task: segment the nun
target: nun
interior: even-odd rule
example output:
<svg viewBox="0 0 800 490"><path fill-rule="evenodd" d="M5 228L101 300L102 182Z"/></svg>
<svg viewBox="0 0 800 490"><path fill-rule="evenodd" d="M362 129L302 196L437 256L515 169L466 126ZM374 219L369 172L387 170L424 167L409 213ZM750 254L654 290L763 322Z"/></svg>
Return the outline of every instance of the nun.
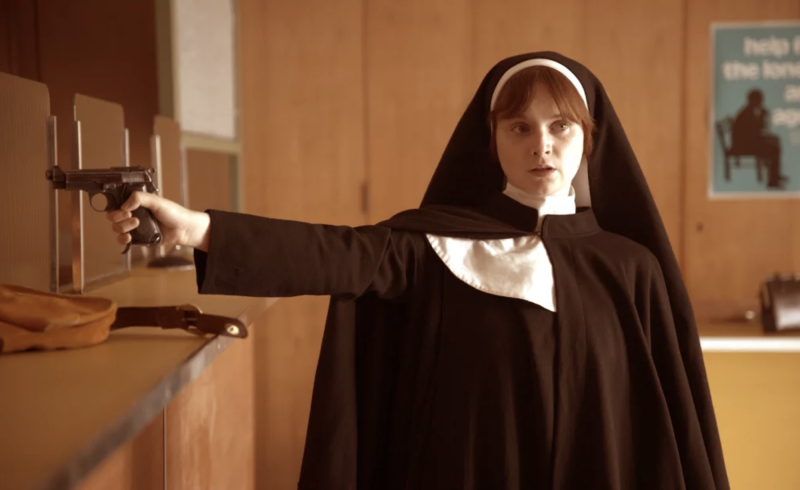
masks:
<svg viewBox="0 0 800 490"><path fill-rule="evenodd" d="M353 227L306 223L211 210L201 214L148 194L136 193L119 211L108 214L122 244L138 224L130 212L142 205L154 211L167 240L194 247L199 293L272 297L323 295L331 297L315 380L299 490L511 490L534 489L575 490L728 490L729 485L692 306L659 213L621 124L600 81L582 64L550 51L504 58L489 71L456 127L418 209L406 210L376 225Z"/></svg>

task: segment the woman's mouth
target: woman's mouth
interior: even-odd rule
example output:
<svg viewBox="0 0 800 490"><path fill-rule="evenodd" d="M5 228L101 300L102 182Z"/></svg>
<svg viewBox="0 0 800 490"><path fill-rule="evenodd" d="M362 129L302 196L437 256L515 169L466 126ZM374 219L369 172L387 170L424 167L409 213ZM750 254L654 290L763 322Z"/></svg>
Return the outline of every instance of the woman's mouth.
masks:
<svg viewBox="0 0 800 490"><path fill-rule="evenodd" d="M545 166L541 167L536 167L529 170L529 173L542 176L548 175L554 172L555 172L555 168L550 166Z"/></svg>

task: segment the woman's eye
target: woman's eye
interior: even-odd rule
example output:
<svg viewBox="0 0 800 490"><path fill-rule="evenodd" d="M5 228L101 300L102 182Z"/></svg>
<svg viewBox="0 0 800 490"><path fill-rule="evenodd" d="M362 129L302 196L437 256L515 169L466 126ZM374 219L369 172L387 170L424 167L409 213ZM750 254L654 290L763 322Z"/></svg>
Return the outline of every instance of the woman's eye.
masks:
<svg viewBox="0 0 800 490"><path fill-rule="evenodd" d="M517 124L512 126L511 130L516 133L523 133L527 132L528 129L526 125L521 124Z"/></svg>
<svg viewBox="0 0 800 490"><path fill-rule="evenodd" d="M561 131L566 131L566 130L570 129L571 126L568 122L564 121L560 121L555 124L555 128Z"/></svg>

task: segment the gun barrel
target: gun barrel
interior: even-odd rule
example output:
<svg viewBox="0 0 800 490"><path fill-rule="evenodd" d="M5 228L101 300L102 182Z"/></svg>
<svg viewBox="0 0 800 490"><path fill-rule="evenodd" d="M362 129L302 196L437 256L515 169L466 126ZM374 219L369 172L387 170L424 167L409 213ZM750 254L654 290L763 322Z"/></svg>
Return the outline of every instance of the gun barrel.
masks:
<svg viewBox="0 0 800 490"><path fill-rule="evenodd" d="M153 187L153 179L154 169L141 167L117 167L102 169L76 169L64 170L56 166L46 171L46 178L53 183L54 188L71 190L76 189L84 190L94 188L101 188L129 184L144 184L148 187Z"/></svg>
<svg viewBox="0 0 800 490"><path fill-rule="evenodd" d="M119 167L117 168L95 169L86 169L68 170L64 171L68 180L82 180L97 179L107 181L126 182L148 182L152 180L153 169L146 169L142 167Z"/></svg>
<svg viewBox="0 0 800 490"><path fill-rule="evenodd" d="M65 189L66 177L63 170L59 166L54 166L54 167L46 171L46 176L47 180L52 182L54 188L59 189Z"/></svg>

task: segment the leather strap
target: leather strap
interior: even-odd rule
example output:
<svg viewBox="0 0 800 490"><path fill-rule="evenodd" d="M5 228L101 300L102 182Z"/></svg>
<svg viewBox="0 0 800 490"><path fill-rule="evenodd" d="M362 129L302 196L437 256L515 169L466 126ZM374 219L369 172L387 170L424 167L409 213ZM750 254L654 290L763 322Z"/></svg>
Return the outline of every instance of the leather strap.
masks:
<svg viewBox="0 0 800 490"><path fill-rule="evenodd" d="M220 335L238 338L246 338L248 334L247 328L241 321L228 317L204 314L196 307L192 305L185 305L181 306L153 307L118 307L115 323L111 327L111 331L132 326L147 327L151 326L166 329L180 328L188 332L202 336L207 334Z"/></svg>

